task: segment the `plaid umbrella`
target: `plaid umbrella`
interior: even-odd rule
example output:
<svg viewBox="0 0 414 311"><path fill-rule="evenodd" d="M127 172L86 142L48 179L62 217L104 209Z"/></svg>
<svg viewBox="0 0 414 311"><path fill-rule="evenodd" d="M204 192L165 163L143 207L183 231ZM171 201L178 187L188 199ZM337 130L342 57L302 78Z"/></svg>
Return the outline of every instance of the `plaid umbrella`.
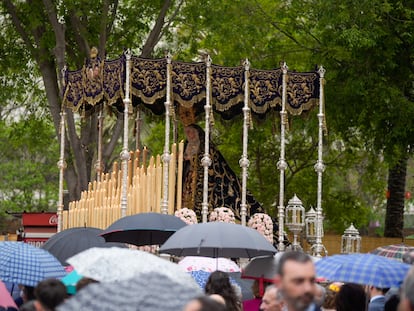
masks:
<svg viewBox="0 0 414 311"><path fill-rule="evenodd" d="M380 256L372 254L349 254L345 255L337 255L325 257L315 263L316 267L317 276L326 278L331 281L335 281L355 283L363 285L370 285L381 288L399 287L411 266L403 263Z"/></svg>
<svg viewBox="0 0 414 311"><path fill-rule="evenodd" d="M414 247L412 247L408 246L403 243L399 244L394 244L383 246L378 247L369 253L385 257L394 259L403 262L402 258L405 253L409 252L414 250Z"/></svg>
<svg viewBox="0 0 414 311"><path fill-rule="evenodd" d="M65 277L66 273L63 267L57 259L50 253L44 250L22 242L8 242L0 242L0 279L4 281L30 286L35 286L42 280L49 278L60 278Z"/></svg>

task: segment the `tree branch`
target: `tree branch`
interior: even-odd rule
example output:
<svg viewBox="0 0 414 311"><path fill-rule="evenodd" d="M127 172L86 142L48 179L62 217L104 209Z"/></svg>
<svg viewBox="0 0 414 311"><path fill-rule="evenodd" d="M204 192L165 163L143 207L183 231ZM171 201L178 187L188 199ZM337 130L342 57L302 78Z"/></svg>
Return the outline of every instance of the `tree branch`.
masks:
<svg viewBox="0 0 414 311"><path fill-rule="evenodd" d="M54 49L54 52L56 59L58 70L58 80L60 89L62 89L62 82L63 80L62 71L65 65L65 26L61 24L58 20L56 10L54 4L49 0L43 0L44 5L50 22L54 31L55 37L56 45Z"/></svg>
<svg viewBox="0 0 414 311"><path fill-rule="evenodd" d="M147 57L151 56L155 46L158 42L160 38L160 34L162 31L165 19L165 17L172 2L171 0L165 0L163 5L161 9L155 24L148 37L142 49L141 56L142 57Z"/></svg>

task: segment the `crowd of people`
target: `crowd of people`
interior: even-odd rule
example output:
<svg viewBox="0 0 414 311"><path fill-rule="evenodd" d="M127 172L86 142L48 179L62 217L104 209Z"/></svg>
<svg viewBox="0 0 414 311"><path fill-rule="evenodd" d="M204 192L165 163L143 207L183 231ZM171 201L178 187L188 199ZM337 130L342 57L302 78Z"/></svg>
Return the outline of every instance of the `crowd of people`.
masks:
<svg viewBox="0 0 414 311"><path fill-rule="evenodd" d="M291 251L284 253L279 259L277 272L272 283L267 283L262 297L258 290L258 281L254 282L252 288L254 295L253 299L243 300L241 292L231 280L228 273L221 271L215 271L211 273L204 288L204 294L186 302L183 311L219 311L223 310L234 311L316 311L320 310L353 311L414 311L414 266L408 273L400 288L377 288L368 284L364 285L336 282L317 282L315 265L312 258L303 252ZM70 299L65 286L59 279L47 279L42 281L35 287L22 287L22 298L20 310L48 311L59 310L59 306L66 300ZM95 281L85 278L78 282L77 287L78 292ZM136 310L141 310L140 306L136 306Z"/></svg>

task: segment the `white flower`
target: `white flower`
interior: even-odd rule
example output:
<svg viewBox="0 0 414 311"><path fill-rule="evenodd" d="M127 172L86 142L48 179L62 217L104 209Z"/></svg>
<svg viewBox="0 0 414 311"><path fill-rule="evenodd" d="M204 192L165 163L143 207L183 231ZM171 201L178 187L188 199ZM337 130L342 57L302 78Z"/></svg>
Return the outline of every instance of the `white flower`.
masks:
<svg viewBox="0 0 414 311"><path fill-rule="evenodd" d="M271 243L273 243L273 223L271 218L269 215L262 213L256 213L249 219L248 224L249 227L254 229L263 234L266 239Z"/></svg>
<svg viewBox="0 0 414 311"><path fill-rule="evenodd" d="M182 220L187 224L195 224L198 222L197 219L196 215L194 211L188 208L182 208L175 211L175 216L180 218Z"/></svg>
<svg viewBox="0 0 414 311"><path fill-rule="evenodd" d="M209 220L211 222L215 221L222 222L231 223L235 223L235 217L233 212L230 208L224 207L217 207L219 208L215 208L211 213L210 211Z"/></svg>

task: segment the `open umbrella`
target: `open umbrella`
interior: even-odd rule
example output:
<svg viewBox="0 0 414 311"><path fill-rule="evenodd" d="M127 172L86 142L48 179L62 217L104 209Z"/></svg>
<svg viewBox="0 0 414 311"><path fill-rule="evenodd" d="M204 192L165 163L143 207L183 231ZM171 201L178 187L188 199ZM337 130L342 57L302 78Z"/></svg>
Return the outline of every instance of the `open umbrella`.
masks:
<svg viewBox="0 0 414 311"><path fill-rule="evenodd" d="M144 310L149 311L178 310L182 310L188 301L202 294L202 291L194 281L184 282L171 278L160 272L142 273L139 277L132 279L108 283L92 284L83 289L57 309L60 311L96 310L105 311L110 311L114 310L121 311L129 311Z"/></svg>
<svg viewBox="0 0 414 311"><path fill-rule="evenodd" d="M325 257L315 263L317 276L326 278L331 281L336 281L354 283L365 285L370 285L381 288L399 287L411 266L403 263L380 256L372 254L347 254L345 255L336 255Z"/></svg>
<svg viewBox="0 0 414 311"><path fill-rule="evenodd" d="M240 268L235 262L230 259L226 258L216 258L197 256L188 256L181 259L178 263L178 265L188 272L193 271L203 271L212 272L218 270L226 272L239 272Z"/></svg>
<svg viewBox="0 0 414 311"><path fill-rule="evenodd" d="M261 257L256 257L251 260L243 269L241 274L241 278L257 280L259 281L259 292L262 297L264 293L264 282L271 283L277 273L278 265L278 259L273 256L263 256Z"/></svg>
<svg viewBox="0 0 414 311"><path fill-rule="evenodd" d="M198 256L215 257L238 258L250 258L258 256L273 255L276 251L272 244L267 241L258 231L241 225L222 222L209 222L190 225L179 230L170 237L160 248L160 253L166 253L178 256Z"/></svg>
<svg viewBox="0 0 414 311"><path fill-rule="evenodd" d="M76 227L64 230L55 234L42 245L42 248L48 251L56 257L63 265L67 265L66 260L67 259L83 251L92 247L126 247L125 244L119 243L106 243L105 239L99 235L104 230L91 227Z"/></svg>
<svg viewBox="0 0 414 311"><path fill-rule="evenodd" d="M59 279L67 275L63 267L55 257L47 251L22 242L13 242L7 241L5 242L0 242L0 279L4 281L30 286L36 286L39 281L49 278L57 278Z"/></svg>
<svg viewBox="0 0 414 311"><path fill-rule="evenodd" d="M399 244L394 244L383 246L378 247L369 253L397 260L403 262L402 258L404 254L414 250L414 247L407 246L406 244L403 243Z"/></svg>
<svg viewBox="0 0 414 311"><path fill-rule="evenodd" d="M144 245L154 245L156 244L161 245L174 233L186 225L186 223L179 218L175 216L158 213L141 213L123 217L116 221L101 233L107 242L120 242L132 244L139 246Z"/></svg>
<svg viewBox="0 0 414 311"><path fill-rule="evenodd" d="M133 249L119 248L91 248L66 260L74 267L77 272L83 276L91 278L101 282L113 282L127 279L140 277L142 273L159 272L166 276L178 281L189 282L193 281L191 277L181 268L176 264L146 252Z"/></svg>
<svg viewBox="0 0 414 311"><path fill-rule="evenodd" d="M18 310L17 306L14 301L6 287L4 283L0 281L0 308L4 308L4 309L12 311L13 310Z"/></svg>

